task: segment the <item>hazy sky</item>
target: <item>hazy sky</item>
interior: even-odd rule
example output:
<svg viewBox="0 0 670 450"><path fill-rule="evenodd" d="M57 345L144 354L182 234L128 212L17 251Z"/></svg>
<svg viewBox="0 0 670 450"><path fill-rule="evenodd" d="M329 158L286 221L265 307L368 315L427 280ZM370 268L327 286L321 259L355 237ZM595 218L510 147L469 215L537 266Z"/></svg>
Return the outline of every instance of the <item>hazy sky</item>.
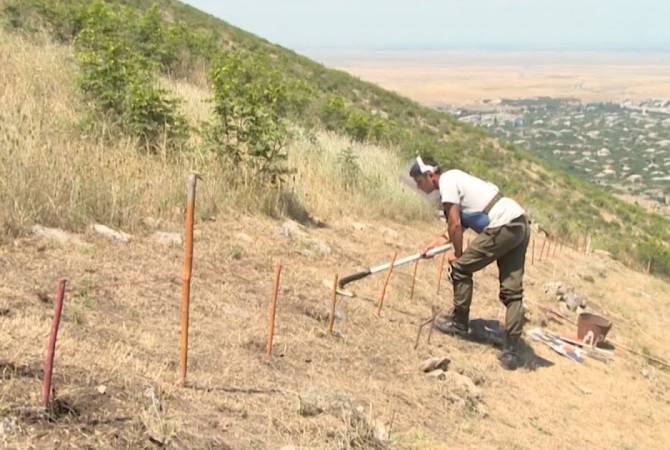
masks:
<svg viewBox="0 0 670 450"><path fill-rule="evenodd" d="M321 48L447 48L584 49L615 49L670 50L670 0L350 0L184 0L190 4L230 23L286 47L294 49Z"/></svg>

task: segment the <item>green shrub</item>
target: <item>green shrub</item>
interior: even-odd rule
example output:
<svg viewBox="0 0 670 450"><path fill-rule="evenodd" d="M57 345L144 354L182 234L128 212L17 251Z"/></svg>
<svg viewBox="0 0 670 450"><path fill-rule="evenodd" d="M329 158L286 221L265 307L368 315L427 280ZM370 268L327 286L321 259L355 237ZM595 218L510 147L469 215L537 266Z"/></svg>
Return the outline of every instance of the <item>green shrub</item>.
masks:
<svg viewBox="0 0 670 450"><path fill-rule="evenodd" d="M345 190L349 191L353 191L360 185L364 178L364 174L360 167L357 156L351 147L346 147L338 153L336 161L338 175Z"/></svg>
<svg viewBox="0 0 670 450"><path fill-rule="evenodd" d="M251 176L258 176L273 183L281 181L287 170L285 166L286 155L285 148L288 138L288 129L284 120L290 108L288 90L288 85L279 71L273 68L268 56L262 53L254 54L238 50L224 54L210 72L209 77L212 86L215 121L208 129L206 135L209 146L235 166L241 166L249 170Z"/></svg>
<svg viewBox="0 0 670 450"><path fill-rule="evenodd" d="M112 121L123 131L138 137L142 146L153 151L163 144L173 147L182 144L188 131L185 119L178 111L179 100L169 96L167 91L159 87L153 75L155 64L129 45L123 32L124 25L134 17L125 10L114 10L103 2L92 2L83 13L82 28L75 41L76 55L81 68L79 83L81 89L96 111Z"/></svg>

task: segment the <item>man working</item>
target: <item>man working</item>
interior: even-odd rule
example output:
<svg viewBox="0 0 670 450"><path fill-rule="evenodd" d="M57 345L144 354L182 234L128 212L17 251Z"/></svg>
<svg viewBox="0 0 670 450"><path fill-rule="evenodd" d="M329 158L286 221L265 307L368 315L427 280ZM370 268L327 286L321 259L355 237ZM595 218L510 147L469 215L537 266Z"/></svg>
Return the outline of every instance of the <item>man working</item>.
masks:
<svg viewBox="0 0 670 450"><path fill-rule="evenodd" d="M410 175L420 190L428 194L438 189L448 225L448 232L438 238L424 249L423 253L434 247L451 242L454 249L454 255L450 255L448 260L452 267L453 295L453 311L448 315L440 316L434 326L442 332L454 335L467 336L468 332L469 313L473 291L473 273L496 261L498 266L500 287L499 298L506 307L504 347L498 356L501 366L508 370L515 370L520 364L519 347L523 324L522 283L526 251L530 235L530 229L525 212L514 200L502 196L496 186L459 170L449 170L443 173L432 158L417 158L410 169ZM463 231L467 226L479 234L463 252Z"/></svg>

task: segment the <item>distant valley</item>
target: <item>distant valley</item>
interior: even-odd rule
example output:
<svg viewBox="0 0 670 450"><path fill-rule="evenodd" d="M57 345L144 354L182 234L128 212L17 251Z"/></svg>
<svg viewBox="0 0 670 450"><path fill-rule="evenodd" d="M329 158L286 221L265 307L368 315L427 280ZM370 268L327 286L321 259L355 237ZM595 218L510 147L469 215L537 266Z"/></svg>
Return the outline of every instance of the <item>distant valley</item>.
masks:
<svg viewBox="0 0 670 450"><path fill-rule="evenodd" d="M432 50L418 51L377 51L313 50L306 53L325 63L408 96L419 102L453 114L460 120L485 128L499 138L530 150L539 157L568 169L571 173L611 189L621 198L670 217L670 71L670 53L525 52Z"/></svg>

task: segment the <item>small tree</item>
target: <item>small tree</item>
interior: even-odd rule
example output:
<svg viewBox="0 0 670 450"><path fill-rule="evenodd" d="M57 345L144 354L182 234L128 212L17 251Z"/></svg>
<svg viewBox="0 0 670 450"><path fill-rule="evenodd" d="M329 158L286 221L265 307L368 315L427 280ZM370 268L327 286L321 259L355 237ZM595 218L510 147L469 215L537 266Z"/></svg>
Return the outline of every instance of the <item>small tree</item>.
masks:
<svg viewBox="0 0 670 450"><path fill-rule="evenodd" d="M92 2L83 14L82 29L76 40L76 54L81 70L79 81L80 87L95 109L109 118L123 130L137 136L145 148L154 149L164 143L173 146L182 142L188 132L185 118L177 111L179 100L169 96L167 91L159 87L154 77L155 64L134 47L122 30L126 29L126 23L137 19L126 10L115 11L103 2Z"/></svg>
<svg viewBox="0 0 670 450"><path fill-rule="evenodd" d="M285 147L288 137L288 131L284 119L289 109L289 91L288 86L280 72L273 68L267 55L235 51L225 54L209 73L214 95L213 100L216 117L214 124L208 129L208 141L214 150L235 166L243 166L255 176L259 175L274 183L280 181L287 172L284 163L287 157Z"/></svg>

